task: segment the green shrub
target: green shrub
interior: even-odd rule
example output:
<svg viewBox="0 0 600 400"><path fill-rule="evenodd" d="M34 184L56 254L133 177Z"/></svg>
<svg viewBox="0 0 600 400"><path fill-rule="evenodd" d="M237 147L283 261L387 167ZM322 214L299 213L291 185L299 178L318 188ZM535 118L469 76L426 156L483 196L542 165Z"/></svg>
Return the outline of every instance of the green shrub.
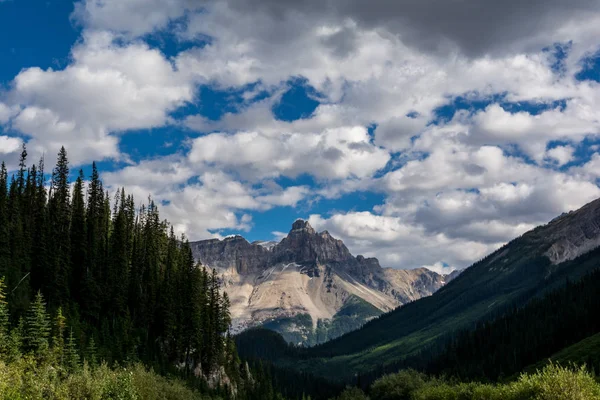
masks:
<svg viewBox="0 0 600 400"><path fill-rule="evenodd" d="M336 399L337 400L369 400L368 398L362 390L356 387L349 387L344 390Z"/></svg>
<svg viewBox="0 0 600 400"><path fill-rule="evenodd" d="M370 392L372 400L509 400L595 400L600 399L600 385L584 367L572 368L551 364L533 374L522 374L516 382L493 385L474 382L468 383L452 383L437 379L428 379L425 375L409 370L383 377L374 383Z"/></svg>
<svg viewBox="0 0 600 400"><path fill-rule="evenodd" d="M399 373L387 375L377 380L373 385L370 392L373 398L379 400L407 400L411 399L411 394L421 388L424 387L428 379L426 375L411 369L407 369L399 372Z"/></svg>
<svg viewBox="0 0 600 400"><path fill-rule="evenodd" d="M509 392L514 395L514 399L523 399L530 398L538 400L561 400L565 399L576 400L600 399L600 386L591 374L586 371L585 367L571 368L562 366L555 364L549 364L540 371L530 375L526 374L521 375L518 381L509 386Z"/></svg>
<svg viewBox="0 0 600 400"><path fill-rule="evenodd" d="M104 363L96 368L91 368L85 363L78 371L67 374L62 370L49 363L40 363L33 357L27 355L7 365L0 361L0 400L64 400L75 399L104 400L201 400L210 399L192 390L179 380L165 378L150 371L140 364L135 365L129 368L119 368L111 369Z"/></svg>

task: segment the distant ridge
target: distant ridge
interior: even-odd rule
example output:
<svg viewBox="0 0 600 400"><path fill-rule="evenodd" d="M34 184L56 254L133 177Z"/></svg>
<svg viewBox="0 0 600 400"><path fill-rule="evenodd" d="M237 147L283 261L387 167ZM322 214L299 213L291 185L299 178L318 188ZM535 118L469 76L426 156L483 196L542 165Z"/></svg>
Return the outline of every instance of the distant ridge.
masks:
<svg viewBox="0 0 600 400"><path fill-rule="evenodd" d="M231 298L235 333L251 326L264 325L283 334L289 342L306 344L317 344L357 328L372 318L403 304L431 294L452 279L453 275L444 276L423 268L412 270L397 270L381 267L377 259L360 256L354 257L342 241L332 237L327 231L317 232L306 220L298 219L292 225L288 235L279 242L248 241L241 236L235 235L221 240L213 239L190 243L195 258L204 265L217 269Z"/></svg>

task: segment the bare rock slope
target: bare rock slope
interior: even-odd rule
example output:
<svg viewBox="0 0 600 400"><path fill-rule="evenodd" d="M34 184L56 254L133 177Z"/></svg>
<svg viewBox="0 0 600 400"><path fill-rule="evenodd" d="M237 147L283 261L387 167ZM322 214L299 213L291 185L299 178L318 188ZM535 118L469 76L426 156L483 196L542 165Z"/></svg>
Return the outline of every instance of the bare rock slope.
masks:
<svg viewBox="0 0 600 400"><path fill-rule="evenodd" d="M195 258L205 266L216 269L222 277L225 289L231 300L231 311L235 332L253 326L266 325L282 333L288 340L312 344L327 340L358 327L367 320L383 312L389 311L400 305L431 294L452 278L423 268L412 270L397 270L381 267L376 258L353 257L342 241L334 238L326 231L318 233L306 221L296 220L287 236L279 243L249 242L241 236L235 236L220 240L214 239L191 243Z"/></svg>

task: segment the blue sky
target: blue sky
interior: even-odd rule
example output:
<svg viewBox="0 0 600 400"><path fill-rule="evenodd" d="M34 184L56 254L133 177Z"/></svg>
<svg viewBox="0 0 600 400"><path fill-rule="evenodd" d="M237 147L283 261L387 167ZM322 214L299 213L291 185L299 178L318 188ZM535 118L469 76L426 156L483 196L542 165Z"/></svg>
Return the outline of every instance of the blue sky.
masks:
<svg viewBox="0 0 600 400"><path fill-rule="evenodd" d="M419 4L380 1L365 12L359 0L334 0L327 9L318 1L295 2L260 0L215 2L175 0L84 0L78 1L0 0L0 158L14 168L23 141L33 159L44 155L51 164L60 145L67 147L74 172L81 167L88 175L93 161L98 161L104 182L112 191L124 185L141 202L151 195L160 202L163 215L193 240L239 233L251 240L280 238L297 218L306 218L319 230L327 229L345 242L353 253L379 257L384 267L409 268L424 266L440 271L464 267L521 233L600 196L600 11L598 5L585 0L555 2L542 10L521 5L518 19L511 10L517 1L472 8L471 0L451 5L441 0L427 0Z"/></svg>

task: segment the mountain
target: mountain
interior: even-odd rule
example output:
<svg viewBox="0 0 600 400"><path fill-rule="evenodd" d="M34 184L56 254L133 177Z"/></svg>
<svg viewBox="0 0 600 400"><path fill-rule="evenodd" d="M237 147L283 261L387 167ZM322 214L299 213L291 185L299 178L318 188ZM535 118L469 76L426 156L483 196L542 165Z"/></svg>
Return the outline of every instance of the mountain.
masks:
<svg viewBox="0 0 600 400"><path fill-rule="evenodd" d="M402 305L433 293L451 279L424 268L409 270L382 268L376 258L354 257L342 241L334 238L327 231L316 232L307 221L297 220L293 224L289 234L279 242L249 242L241 236L231 236L222 240L214 239L190 243L194 257L205 266L216 269L222 278L225 289L230 297L234 332L238 332L248 327L262 325L282 333L287 340L295 343L312 344L320 343L359 327L372 318Z"/></svg>
<svg viewBox="0 0 600 400"><path fill-rule="evenodd" d="M302 351L301 359L282 357L275 361L279 364L333 378L348 378L358 373L370 373L398 363L410 357L417 357L435 346L441 347L452 334L484 322L516 306L520 306L566 284L579 279L600 266L600 198L578 210L561 216L522 235L465 270L453 280L431 296L412 302L367 323L360 329L318 346Z"/></svg>

